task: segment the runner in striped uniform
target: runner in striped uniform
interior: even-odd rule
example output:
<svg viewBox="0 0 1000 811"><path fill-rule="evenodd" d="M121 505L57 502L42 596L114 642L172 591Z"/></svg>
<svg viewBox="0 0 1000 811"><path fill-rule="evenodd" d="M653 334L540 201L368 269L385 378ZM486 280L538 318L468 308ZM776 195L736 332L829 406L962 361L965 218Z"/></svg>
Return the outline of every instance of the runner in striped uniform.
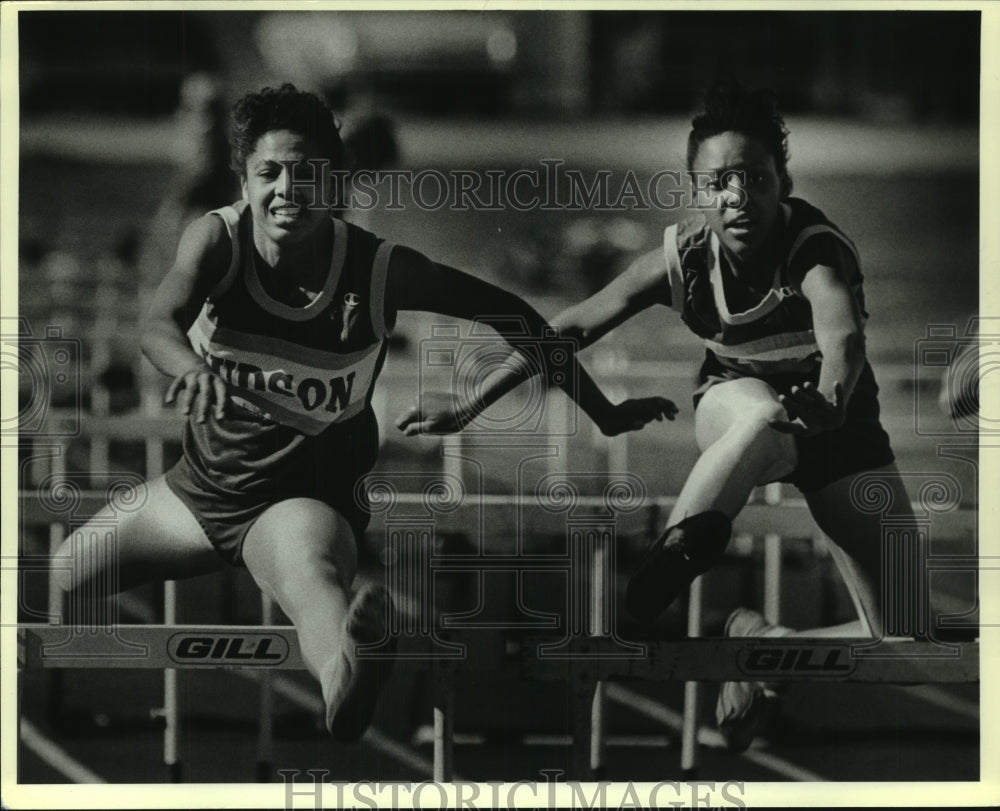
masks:
<svg viewBox="0 0 1000 811"><path fill-rule="evenodd" d="M801 490L818 525L833 542L832 551L852 593L861 619L848 625L797 632L809 636L880 636L880 516L854 510L849 491L857 473L882 470L897 505L909 505L887 437L879 422L878 388L865 354L864 328L866 317L859 257L851 241L814 206L790 196L792 184L787 168L787 132L771 94L724 83L709 92L704 112L694 119L687 147L693 200L701 213L666 229L663 246L643 256L600 292L556 317L552 322L587 346L645 308L658 304L670 306L705 344L706 353L694 399L697 441L702 453L682 488L665 530L630 580L625 606L640 621L651 624L693 580L720 560L731 535L731 524L755 486L778 481L792 482ZM742 682L722 685L716 717L731 749L739 751L748 747L777 694L764 683ZM739 608L727 622L726 635L786 635L791 629L770 626L758 613Z"/></svg>
<svg viewBox="0 0 1000 811"><path fill-rule="evenodd" d="M200 217L184 231L174 265L160 285L146 321L142 350L157 368L174 379L166 395L187 413L182 460L164 476L149 483L142 509L115 518L115 547L108 548L107 510L65 542L56 557L54 573L68 590L127 589L154 579L177 579L213 571L225 562L246 566L262 590L274 598L296 627L305 664L323 687L327 727L337 740L357 740L367 728L388 669L385 660L357 658L355 644L384 640L389 597L382 587L354 588L358 538L369 521L368 505L358 480L375 464L379 439L370 397L386 353L386 339L400 310L421 310L485 322L523 345L522 324L528 327L544 360L566 346L544 341L551 329L521 298L343 222L325 201L324 171L345 167L344 151L333 115L318 97L288 85L247 95L234 108L233 163L242 184L243 201ZM674 405L661 397L611 404L579 366L553 377L610 436L675 413ZM396 423L406 434L455 432L505 391L495 388L475 400L425 397Z"/></svg>

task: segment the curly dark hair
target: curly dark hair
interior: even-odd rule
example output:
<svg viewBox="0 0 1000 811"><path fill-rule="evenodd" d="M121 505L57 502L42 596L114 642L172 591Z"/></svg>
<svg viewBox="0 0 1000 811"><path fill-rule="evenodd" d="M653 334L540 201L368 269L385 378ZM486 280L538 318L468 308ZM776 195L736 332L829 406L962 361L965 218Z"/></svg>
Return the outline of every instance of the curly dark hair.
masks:
<svg viewBox="0 0 1000 811"><path fill-rule="evenodd" d="M247 94L234 105L232 113L231 152L231 166L241 178L246 176L246 161L254 150L259 139L267 132L284 129L299 133L313 141L331 162L333 170L344 168L346 164L345 148L339 133L339 125L330 107L315 94L299 90L292 84L286 83L277 89L269 87Z"/></svg>
<svg viewBox="0 0 1000 811"><path fill-rule="evenodd" d="M705 95L704 110L693 119L687 147L687 164L690 171L701 145L706 139L725 132L735 132L759 139L774 158L776 169L782 185L782 196L787 197L792 192L792 181L787 165L789 156L788 133L784 120L778 109L776 93L769 89L748 90L735 80L726 80L712 86Z"/></svg>

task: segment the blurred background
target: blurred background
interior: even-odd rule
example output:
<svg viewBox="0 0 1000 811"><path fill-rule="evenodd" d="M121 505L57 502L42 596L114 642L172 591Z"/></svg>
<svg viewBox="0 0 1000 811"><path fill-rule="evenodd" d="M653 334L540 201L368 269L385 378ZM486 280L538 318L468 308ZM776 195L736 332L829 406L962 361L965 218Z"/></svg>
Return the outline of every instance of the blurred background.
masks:
<svg viewBox="0 0 1000 811"><path fill-rule="evenodd" d="M786 13L614 12L392 12L60 12L52 14L33 12L21 17L21 101L23 114L79 112L156 116L175 111L183 78L200 70L223 75L234 97L276 79L298 82L343 101L369 94L387 109L434 116L545 117L687 114L700 100L700 90L713 72L735 72L749 84L766 84L778 90L787 113L804 112L886 122L975 124L978 120L979 16L976 12L790 12Z"/></svg>
<svg viewBox="0 0 1000 811"><path fill-rule="evenodd" d="M929 340L949 358L991 332L977 324L979 277L979 14L975 12L182 12L32 11L19 14L20 73L19 331L37 341L53 326L79 349L79 390L54 387L45 395L51 418L82 408L84 430L62 444L69 474L149 473L150 452L143 436L91 436L89 417L159 415L164 382L137 355L137 327L146 299L168 267L184 224L239 195L228 165L227 118L230 105L246 91L287 81L322 94L335 108L361 167L475 171L537 169L544 158L586 172L633 173L643 183L660 169L682 170L687 129L705 87L721 75L776 89L787 117L795 193L818 206L854 240L861 252L870 314L868 352L881 385L883 413L902 471L955 481L954 508L974 517L950 536L932 535L936 551L974 555L977 494L976 424L951 418L938 407L943 367L923 352ZM706 745L702 775L708 779L975 780L979 772L978 685L914 692L803 684L765 744L785 767L732 757ZM639 253L660 244L663 229L684 212L648 210L457 211L377 208L348 216L381 235L519 292L548 317L604 285ZM556 393L538 406L539 419L577 426L559 448L568 471L629 471L655 496L676 494L696 456L689 396L702 349L671 312L643 312L582 356L599 381L614 396L666 394L683 408L679 421L608 443ZM25 691L25 710L43 736L110 782L160 781L158 722L147 714L162 699L159 677L139 671L102 679L86 673L42 674ZM459 685L458 772L473 779L538 779L540 769L564 763L567 703L559 687L505 683L502 692L473 678ZM309 704L288 691L280 698L277 764L301 768L338 766L344 779L409 779L427 763L428 683L418 677L398 686L381 708L377 727L413 757L372 745L343 750L319 738ZM187 780L240 782L253 779L254 686L228 672L185 672ZM448 464L442 451L464 440L396 439L390 421L411 402L423 344L440 318L402 317L376 403L384 429L380 472L432 474ZM795 626L850 619L852 608L831 564L806 527L787 543L782 611ZM612 728L624 742L608 751L613 779L677 779L676 730L621 707ZM760 538L734 543L740 553L706 578L706 632L717 632L733 605L761 601ZM259 622L257 596L241 572L187 583L182 620ZM463 454L490 460L476 488L499 495L527 487L517 458L488 436ZM960 571L932 582L952 613L976 608L974 575ZM64 783L68 778L30 746L21 748L21 780ZM51 470L27 439L22 442L22 490L31 491ZM639 531L621 540L621 572L629 571L650 535ZM156 619L163 599L151 588L128 603L136 615ZM363 544L368 571L377 573L385 557L377 526ZM510 539L478 539L471 527L439 540L458 549ZM498 584L492 609L502 618L522 585ZM679 684L642 688L666 708L679 705ZM50 529L25 526L24 550L45 548ZM552 584L524 586L529 604L549 604ZM523 413L530 392L499 406L500 419ZM683 634L683 614L673 610L663 619L663 634ZM45 604L44 585L29 579L26 595ZM21 379L22 411L40 395ZM166 440L163 464L177 458L178 442Z"/></svg>

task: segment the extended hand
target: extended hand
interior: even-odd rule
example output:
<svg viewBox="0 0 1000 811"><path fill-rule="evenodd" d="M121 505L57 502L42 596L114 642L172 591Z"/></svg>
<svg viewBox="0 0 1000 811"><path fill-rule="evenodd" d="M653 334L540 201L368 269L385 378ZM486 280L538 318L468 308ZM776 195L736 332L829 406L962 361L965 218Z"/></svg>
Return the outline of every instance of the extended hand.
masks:
<svg viewBox="0 0 1000 811"><path fill-rule="evenodd" d="M198 423L204 423L210 408L214 405L216 419L222 419L225 415L225 410L228 397L226 385L218 376L205 367L198 367L176 377L171 383L165 395L165 404L172 404L180 392L179 407L186 416L194 409Z"/></svg>
<svg viewBox="0 0 1000 811"><path fill-rule="evenodd" d="M459 432L469 422L467 415L463 421L463 416L452 395L440 393L424 393L414 405L396 420L396 427L407 436L414 436L424 434L447 434Z"/></svg>
<svg viewBox="0 0 1000 811"><path fill-rule="evenodd" d="M662 397L633 398L613 406L610 416L603 419L600 426L602 433L608 436L614 436L628 431L639 430L653 420L661 421L665 417L669 420L673 420L678 412L677 406L670 400Z"/></svg>
<svg viewBox="0 0 1000 811"><path fill-rule="evenodd" d="M780 432L801 436L810 436L839 427L844 423L846 412L842 386L839 382L835 385L833 401L828 400L811 382L805 382L802 387L794 386L788 395L779 395L779 400L789 415L790 421L780 420L771 420L769 426Z"/></svg>

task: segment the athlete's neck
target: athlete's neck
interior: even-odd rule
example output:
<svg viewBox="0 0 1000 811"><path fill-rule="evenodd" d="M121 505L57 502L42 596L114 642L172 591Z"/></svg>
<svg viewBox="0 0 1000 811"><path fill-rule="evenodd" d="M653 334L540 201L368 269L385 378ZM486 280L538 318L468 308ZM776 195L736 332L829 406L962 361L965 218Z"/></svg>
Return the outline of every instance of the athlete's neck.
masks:
<svg viewBox="0 0 1000 811"><path fill-rule="evenodd" d="M317 231L306 239L294 243L280 244L274 242L255 230L253 236L254 247L260 260L259 269L268 275L284 277L308 288L312 282L318 282L321 287L328 271L334 235L333 223L327 219Z"/></svg>
<svg viewBox="0 0 1000 811"><path fill-rule="evenodd" d="M783 220L779 217L770 233L760 247L751 257L736 258L722 245L723 252L733 276L751 288L763 292L770 288L776 268L781 259L782 234L784 230Z"/></svg>

